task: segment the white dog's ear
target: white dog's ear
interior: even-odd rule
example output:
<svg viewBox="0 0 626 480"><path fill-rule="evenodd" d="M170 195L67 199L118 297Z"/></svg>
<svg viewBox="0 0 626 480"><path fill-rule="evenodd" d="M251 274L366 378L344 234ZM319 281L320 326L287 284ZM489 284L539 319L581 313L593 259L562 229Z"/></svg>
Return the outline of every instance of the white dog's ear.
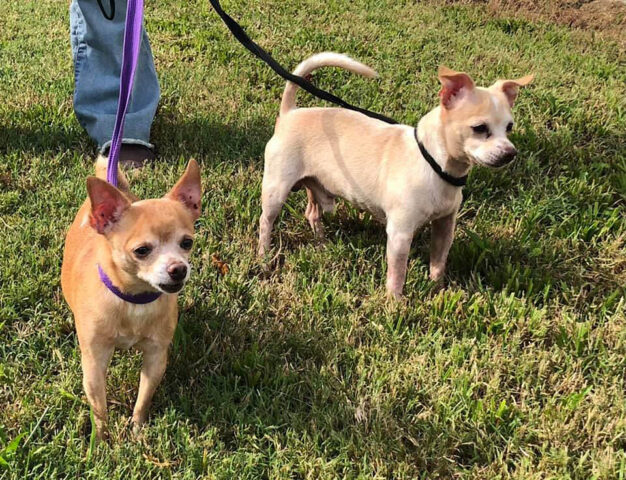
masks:
<svg viewBox="0 0 626 480"><path fill-rule="evenodd" d="M176 184L165 197L181 202L189 209L195 221L200 215L201 209L201 178L198 163L193 158L189 162L185 172Z"/></svg>
<svg viewBox="0 0 626 480"><path fill-rule="evenodd" d="M492 85L491 89L499 90L504 93L509 103L510 107L513 107L518 94L519 88L526 86L531 83L534 78L534 74L530 74L525 76L518 79L512 80L500 80Z"/></svg>
<svg viewBox="0 0 626 480"><path fill-rule="evenodd" d="M459 101L471 93L475 87L474 83L470 76L465 73L454 71L444 66L439 66L438 77L442 85L442 88L439 94L442 106L447 109L451 109L455 107Z"/></svg>
<svg viewBox="0 0 626 480"><path fill-rule="evenodd" d="M90 219L89 217L90 226L96 230L99 234L107 234L119 220L124 212L131 204L130 200L119 190L115 187L102 179L91 176L87 178L87 188L91 206Z"/></svg>

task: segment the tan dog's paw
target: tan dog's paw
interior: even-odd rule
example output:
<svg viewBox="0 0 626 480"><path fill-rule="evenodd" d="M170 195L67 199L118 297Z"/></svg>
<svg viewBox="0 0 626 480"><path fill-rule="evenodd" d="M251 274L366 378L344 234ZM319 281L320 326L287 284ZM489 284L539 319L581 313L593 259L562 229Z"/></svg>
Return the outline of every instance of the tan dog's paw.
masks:
<svg viewBox="0 0 626 480"><path fill-rule="evenodd" d="M96 442L107 442L110 438L108 427L108 416L103 417L96 415L92 409L90 412L90 419L92 430L92 435L95 430L95 436Z"/></svg>
<svg viewBox="0 0 626 480"><path fill-rule="evenodd" d="M133 441L140 442L143 440L143 424L133 423L132 422L131 434L131 438Z"/></svg>
<svg viewBox="0 0 626 480"><path fill-rule="evenodd" d="M95 436L98 443L103 442L107 443L108 442L110 438L110 434L107 425L98 425L96 421L96 423L95 427L96 431L96 432Z"/></svg>
<svg viewBox="0 0 626 480"><path fill-rule="evenodd" d="M147 414L139 414L135 413L132 417L131 422L131 433L133 440L138 441L142 439L142 430L147 418Z"/></svg>

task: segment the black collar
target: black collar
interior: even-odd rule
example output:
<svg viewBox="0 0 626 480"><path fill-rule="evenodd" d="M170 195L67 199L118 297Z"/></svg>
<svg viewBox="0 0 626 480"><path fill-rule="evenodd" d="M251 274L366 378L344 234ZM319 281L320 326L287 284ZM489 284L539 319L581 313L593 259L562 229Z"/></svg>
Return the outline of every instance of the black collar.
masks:
<svg viewBox="0 0 626 480"><path fill-rule="evenodd" d="M452 185L457 187L461 187L466 185L468 176L458 177L453 176L443 170L426 149L423 144L419 141L417 133L417 126L414 130L414 135L421 153L424 158L429 164L438 176L446 182Z"/></svg>

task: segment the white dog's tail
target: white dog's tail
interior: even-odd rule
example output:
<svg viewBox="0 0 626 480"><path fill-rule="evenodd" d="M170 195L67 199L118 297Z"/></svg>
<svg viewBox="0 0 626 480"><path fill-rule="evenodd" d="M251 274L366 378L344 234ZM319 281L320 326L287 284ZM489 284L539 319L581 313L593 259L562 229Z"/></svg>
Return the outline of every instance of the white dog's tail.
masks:
<svg viewBox="0 0 626 480"><path fill-rule="evenodd" d="M345 55L331 52L324 52L312 56L300 63L293 72L294 75L305 77L309 75L315 70L321 67L330 66L342 68L369 78L377 77L377 73L369 67ZM288 81L284 91L280 108L280 115L284 115L296 107L295 103L298 86L292 82Z"/></svg>

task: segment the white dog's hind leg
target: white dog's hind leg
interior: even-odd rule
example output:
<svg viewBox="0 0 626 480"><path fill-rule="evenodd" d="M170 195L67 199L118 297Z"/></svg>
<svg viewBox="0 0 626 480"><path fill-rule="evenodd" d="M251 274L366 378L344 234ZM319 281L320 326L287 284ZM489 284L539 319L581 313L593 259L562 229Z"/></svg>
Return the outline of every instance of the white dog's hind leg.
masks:
<svg viewBox="0 0 626 480"><path fill-rule="evenodd" d="M262 191L262 213L260 219L260 227L259 236L258 255L262 256L270 249L272 228L275 221L291 189L291 185L281 184L276 184L268 185L264 177Z"/></svg>
<svg viewBox="0 0 626 480"><path fill-rule="evenodd" d="M318 202L315 194L312 189L306 187L308 202L305 213L305 215L317 239L324 239L324 231L323 224L321 219L322 215L322 205Z"/></svg>

